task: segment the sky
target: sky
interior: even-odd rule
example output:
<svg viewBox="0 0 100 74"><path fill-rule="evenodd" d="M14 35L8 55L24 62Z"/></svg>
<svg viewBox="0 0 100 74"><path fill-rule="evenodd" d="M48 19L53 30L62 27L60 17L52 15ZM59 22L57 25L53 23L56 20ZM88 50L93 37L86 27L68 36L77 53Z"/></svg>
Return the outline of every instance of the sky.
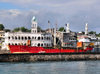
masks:
<svg viewBox="0 0 100 74"><path fill-rule="evenodd" d="M13 29L17 27L21 27L23 26L30 29L31 27L31 20L33 16L36 16L38 23L39 26L43 29L47 29L48 27L48 19L50 22L50 27L55 27L55 24L57 24L59 29L59 27L65 27L65 24L68 23L70 24L70 29L73 31L77 32L84 31L85 25L87 23L88 23L89 29L89 31L97 31L95 32L100 33L100 4L100 0L0 0L0 23L4 25L6 29Z"/></svg>

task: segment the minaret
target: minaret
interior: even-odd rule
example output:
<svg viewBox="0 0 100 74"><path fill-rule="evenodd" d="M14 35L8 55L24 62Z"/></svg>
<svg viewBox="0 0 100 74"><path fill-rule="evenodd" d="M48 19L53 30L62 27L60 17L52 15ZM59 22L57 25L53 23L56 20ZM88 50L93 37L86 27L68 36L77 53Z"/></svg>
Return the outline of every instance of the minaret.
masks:
<svg viewBox="0 0 100 74"><path fill-rule="evenodd" d="M54 30L54 47L56 47L56 27Z"/></svg>
<svg viewBox="0 0 100 74"><path fill-rule="evenodd" d="M31 21L32 22L31 29L31 33L37 33L37 21L35 16L34 15Z"/></svg>
<svg viewBox="0 0 100 74"><path fill-rule="evenodd" d="M89 34L88 33L88 23L86 23L85 28L85 35Z"/></svg>
<svg viewBox="0 0 100 74"><path fill-rule="evenodd" d="M69 24L68 22L66 25L66 33L70 33Z"/></svg>

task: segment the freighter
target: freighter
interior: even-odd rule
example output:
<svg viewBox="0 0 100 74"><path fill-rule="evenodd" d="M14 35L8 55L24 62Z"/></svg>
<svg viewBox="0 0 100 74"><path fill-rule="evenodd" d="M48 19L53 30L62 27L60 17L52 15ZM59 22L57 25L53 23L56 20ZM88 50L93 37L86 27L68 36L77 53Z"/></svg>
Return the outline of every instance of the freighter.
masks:
<svg viewBox="0 0 100 74"><path fill-rule="evenodd" d="M41 47L33 47L29 46L17 45L9 45L9 49L11 53L77 53L90 51L94 48L90 47L85 48L87 49L77 49L79 50L75 49L56 49L58 48L54 49L48 49Z"/></svg>
<svg viewBox="0 0 100 74"><path fill-rule="evenodd" d="M84 47L84 43L82 41L78 42L77 41L77 37L75 36L70 36L69 24L67 24L66 31L66 33L63 33L63 35L58 34L60 35L58 37L64 36L63 37L58 39L62 39L62 38L64 39L59 41L63 41L62 43L62 47L60 43L60 45L55 44L57 43L56 36L57 38L57 30L55 27L54 32L52 35L49 31L49 33L37 33L37 21L35 17L32 18L32 23L31 28L32 26L31 31L31 33L24 33L20 32L16 33L5 33L5 43L4 41L5 45L3 46L8 46L7 49L8 51L9 49L11 53L67 53L86 52L91 51L93 48L94 47L90 45L92 44L89 44L84 48L83 45ZM87 39L87 38L84 40L89 42L88 43L90 42ZM86 26L86 32L87 30L87 24ZM66 45L68 46L69 44L69 47L66 47ZM56 46L60 46L59 48ZM49 24L51 23L49 22L48 22ZM80 39L83 40L85 39ZM69 39L68 37L69 35Z"/></svg>

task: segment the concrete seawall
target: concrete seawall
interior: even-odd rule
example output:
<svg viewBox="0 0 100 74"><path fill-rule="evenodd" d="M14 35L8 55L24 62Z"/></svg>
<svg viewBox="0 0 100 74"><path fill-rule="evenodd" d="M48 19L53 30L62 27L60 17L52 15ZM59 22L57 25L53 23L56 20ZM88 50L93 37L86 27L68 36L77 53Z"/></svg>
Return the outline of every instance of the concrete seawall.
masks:
<svg viewBox="0 0 100 74"><path fill-rule="evenodd" d="M43 53L33 54L24 54L26 53L22 54L13 54L8 53L4 54L0 54L0 62L30 62L45 61L72 61L87 60L100 60L100 53L63 53L61 54L62 53L57 54L59 53L53 53L47 54Z"/></svg>

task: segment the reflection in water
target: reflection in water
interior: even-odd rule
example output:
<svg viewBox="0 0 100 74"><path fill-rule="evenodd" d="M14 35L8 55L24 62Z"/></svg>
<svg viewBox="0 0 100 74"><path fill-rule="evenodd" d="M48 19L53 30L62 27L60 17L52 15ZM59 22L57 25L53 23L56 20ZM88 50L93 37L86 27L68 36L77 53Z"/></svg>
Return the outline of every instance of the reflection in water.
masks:
<svg viewBox="0 0 100 74"><path fill-rule="evenodd" d="M100 72L100 61L73 61L69 62L68 61L64 62L45 62L31 63L0 63L0 74L99 74Z"/></svg>

